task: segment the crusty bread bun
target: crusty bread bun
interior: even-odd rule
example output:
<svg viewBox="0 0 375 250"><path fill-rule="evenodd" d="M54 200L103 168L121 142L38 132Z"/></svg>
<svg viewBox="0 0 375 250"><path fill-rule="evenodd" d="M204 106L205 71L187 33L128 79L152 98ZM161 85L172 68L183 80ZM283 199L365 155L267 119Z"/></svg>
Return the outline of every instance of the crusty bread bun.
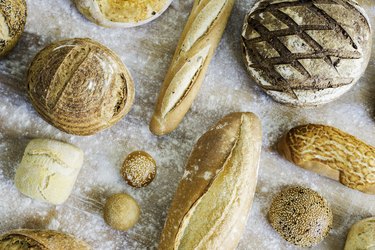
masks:
<svg viewBox="0 0 375 250"><path fill-rule="evenodd" d="M332 0L322 1L260 0L246 17L243 28L242 41L245 63L249 73L260 87L275 100L281 103L293 105L316 105L329 102L339 97L350 89L358 80L364 72L368 64L371 53L372 31L368 17L362 7L352 0L344 0L336 1Z"/></svg>
<svg viewBox="0 0 375 250"><path fill-rule="evenodd" d="M238 244L244 230L255 192L262 140L261 135L261 122L253 113L232 113L223 118L199 139L191 154L186 167L186 171L179 185L170 209L161 238L159 249L235 249Z"/></svg>

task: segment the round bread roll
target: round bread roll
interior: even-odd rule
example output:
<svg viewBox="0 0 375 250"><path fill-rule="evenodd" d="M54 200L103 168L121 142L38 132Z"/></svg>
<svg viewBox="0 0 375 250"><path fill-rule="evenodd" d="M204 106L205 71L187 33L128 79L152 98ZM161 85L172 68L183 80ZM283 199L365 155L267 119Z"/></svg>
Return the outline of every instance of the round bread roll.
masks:
<svg viewBox="0 0 375 250"><path fill-rule="evenodd" d="M350 230L347 238L344 250L351 250L355 249L362 250L374 250L375 248L375 217L371 217L360 221L353 225Z"/></svg>
<svg viewBox="0 0 375 250"><path fill-rule="evenodd" d="M103 216L106 223L111 227L116 230L125 231L131 228L138 222L141 212L139 207L136 201L130 196L126 194L116 194L109 197L106 202L104 209Z"/></svg>
<svg viewBox="0 0 375 250"><path fill-rule="evenodd" d="M331 228L333 217L332 212L326 200L316 192L308 188L301 187L295 186L297 187L288 187L275 196L273 200L268 214L271 225L284 239L291 243L301 247L310 247L315 245L322 241L328 234Z"/></svg>
<svg viewBox="0 0 375 250"><path fill-rule="evenodd" d="M49 230L40 230L20 229L18 230L10 231L0 236L0 249L5 250L24 250L28 249L33 250L89 250L91 249L89 245L73 236L55 231Z"/></svg>
<svg viewBox="0 0 375 250"><path fill-rule="evenodd" d="M7 0L0 2L0 57L5 55L16 45L24 30L26 22L27 10L26 0Z"/></svg>
<svg viewBox="0 0 375 250"><path fill-rule="evenodd" d="M130 0L126 1L120 0L74 0L75 3L79 11L89 20L101 26L108 27L115 27L124 28L137 26L145 24L159 17L168 7L171 4L172 0Z"/></svg>
<svg viewBox="0 0 375 250"><path fill-rule="evenodd" d="M250 74L261 88L275 100L281 103L300 106L307 105L316 105L329 102L339 97L350 89L358 80L365 71L371 54L372 32L368 17L363 9L354 1L350 0L318 2L309 0L305 1L275 0L260 0L245 18L242 35L242 41L245 63Z"/></svg>
<svg viewBox="0 0 375 250"><path fill-rule="evenodd" d="M130 186L138 188L147 186L152 182L155 177L156 173L156 163L154 159L147 152L141 151L135 151L127 156L120 171L122 177Z"/></svg>
<svg viewBox="0 0 375 250"><path fill-rule="evenodd" d="M134 97L134 88L133 81L126 67L114 52L102 45L90 39L70 39L51 44L37 54L28 71L28 92L32 103L40 115L48 122L61 130L71 134L82 135L91 135L113 125L128 113L133 103Z"/></svg>

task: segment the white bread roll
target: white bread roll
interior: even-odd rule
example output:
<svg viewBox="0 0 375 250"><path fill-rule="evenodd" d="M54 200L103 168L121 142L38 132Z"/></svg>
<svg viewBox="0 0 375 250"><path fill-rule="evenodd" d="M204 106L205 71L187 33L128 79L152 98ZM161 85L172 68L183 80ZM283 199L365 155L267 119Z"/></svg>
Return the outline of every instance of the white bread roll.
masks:
<svg viewBox="0 0 375 250"><path fill-rule="evenodd" d="M57 141L45 139L33 139L27 146L21 162L16 172L15 180L15 184L20 192L34 199L54 204L61 204L65 202L71 193L76 180L83 163L83 152L78 148L69 144Z"/></svg>

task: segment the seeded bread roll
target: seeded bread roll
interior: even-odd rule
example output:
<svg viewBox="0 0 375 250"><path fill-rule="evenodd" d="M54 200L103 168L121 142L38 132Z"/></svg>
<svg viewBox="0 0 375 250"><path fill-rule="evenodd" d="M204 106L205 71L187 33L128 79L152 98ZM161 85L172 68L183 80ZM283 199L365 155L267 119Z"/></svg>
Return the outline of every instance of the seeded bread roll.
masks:
<svg viewBox="0 0 375 250"><path fill-rule="evenodd" d="M180 123L192 104L204 79L209 64L220 41L235 1L236 0L195 0L193 8L181 37L167 74L161 89L154 113L150 125L150 130L157 135L163 135L172 132Z"/></svg>
<svg viewBox="0 0 375 250"><path fill-rule="evenodd" d="M28 93L34 107L45 120L59 129L68 133L78 135L92 135L115 124L129 112L134 100L134 86L133 81L126 67L115 53L106 47L90 39L68 39L51 44L38 53L34 59L28 71Z"/></svg>
<svg viewBox="0 0 375 250"><path fill-rule="evenodd" d="M22 229L11 231L1 236L0 237L0 250L24 250L28 249L33 250L89 250L91 249L89 245L73 236L55 231L49 230L34 230Z"/></svg>
<svg viewBox="0 0 375 250"><path fill-rule="evenodd" d="M4 0L0 2L0 57L6 55L10 50L14 48L21 36L24 30L26 22L27 10L26 0Z"/></svg>
<svg viewBox="0 0 375 250"><path fill-rule="evenodd" d="M371 55L372 33L368 17L365 12L354 0L307 0L303 1L289 0L260 0L246 17L243 28L242 39L245 63L250 74L258 85L275 100L282 103L294 105L316 105L329 102L337 98L346 92L356 83L367 67Z"/></svg>
<svg viewBox="0 0 375 250"><path fill-rule="evenodd" d="M58 205L64 203L68 198L71 193L83 163L83 151L72 145L63 142L45 139L33 139L26 147L24 155L15 175L15 184L18 190L25 195L34 199Z"/></svg>
<svg viewBox="0 0 375 250"><path fill-rule="evenodd" d="M280 154L290 161L303 168L309 170L338 181L347 187L371 194L375 194L375 148L348 134L336 128L324 125L310 124L296 127L290 130L279 142L278 147Z"/></svg>
<svg viewBox="0 0 375 250"><path fill-rule="evenodd" d="M187 164L185 173L180 183L169 211L160 242L159 249L165 250L174 249L235 249L238 244L244 229L252 203L256 186L262 140L261 136L261 125L259 120L253 113L232 113L223 118L199 139L190 156Z"/></svg>
<svg viewBox="0 0 375 250"><path fill-rule="evenodd" d="M159 17L168 7L171 4L172 0L126 0L128 1L120 0L73 0L78 9L86 18L95 23L104 27L121 28L125 28L137 26L145 24Z"/></svg>

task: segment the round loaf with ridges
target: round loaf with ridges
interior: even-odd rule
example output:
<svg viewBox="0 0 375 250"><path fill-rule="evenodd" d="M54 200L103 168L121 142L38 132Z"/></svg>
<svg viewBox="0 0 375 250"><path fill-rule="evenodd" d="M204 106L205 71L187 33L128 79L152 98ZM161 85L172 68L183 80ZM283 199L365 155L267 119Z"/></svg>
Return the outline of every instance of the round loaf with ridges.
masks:
<svg viewBox="0 0 375 250"><path fill-rule="evenodd" d="M54 43L42 50L34 59L29 69L28 76L28 90L30 98L35 108L45 120L59 129L71 134L82 135L90 135L98 132L113 125L129 112L134 100L134 88L133 81L126 67L115 53L101 44L89 39L71 39Z"/></svg>
<svg viewBox="0 0 375 250"><path fill-rule="evenodd" d="M26 22L27 10L26 0L0 0L0 57L5 55L16 45L22 34L24 30Z"/></svg>
<svg viewBox="0 0 375 250"><path fill-rule="evenodd" d="M77 9L89 20L101 26L113 28L125 28L139 26L147 23L159 17L168 7L171 4L172 0L129 0L125 1L119 0L74 0Z"/></svg>
<svg viewBox="0 0 375 250"><path fill-rule="evenodd" d="M309 0L305 1L285 0L260 0L246 17L243 28L242 41L245 63L250 74L258 85L275 100L282 103L294 105L316 105L329 102L339 97L350 89L358 80L365 70L371 54L372 30L366 13L355 1L349 0Z"/></svg>

